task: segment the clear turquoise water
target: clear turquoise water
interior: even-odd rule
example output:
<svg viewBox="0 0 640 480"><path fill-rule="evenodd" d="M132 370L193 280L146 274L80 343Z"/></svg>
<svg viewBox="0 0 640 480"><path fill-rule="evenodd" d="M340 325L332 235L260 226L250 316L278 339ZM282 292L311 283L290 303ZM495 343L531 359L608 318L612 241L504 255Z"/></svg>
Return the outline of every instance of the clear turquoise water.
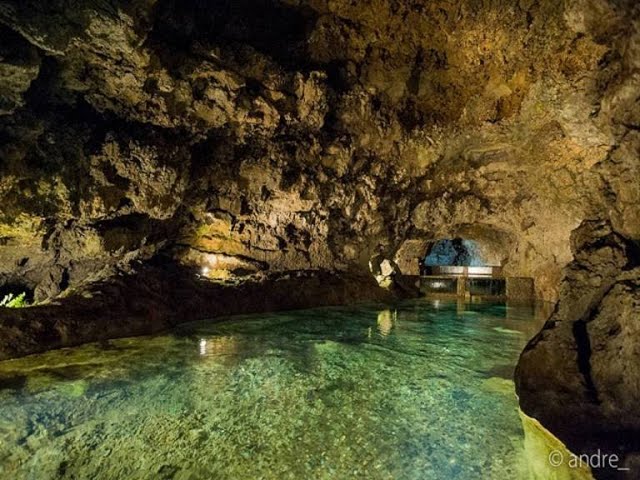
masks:
<svg viewBox="0 0 640 480"><path fill-rule="evenodd" d="M331 479L354 478L379 479L528 479L523 452L523 433L511 377L519 354L528 339L540 328L542 316L529 307L510 307L494 304L466 305L418 300L387 307L376 306L322 309L238 317L222 323L196 323L166 335L113 341L106 345L91 345L0 363L0 478L23 479L289 479Z"/></svg>

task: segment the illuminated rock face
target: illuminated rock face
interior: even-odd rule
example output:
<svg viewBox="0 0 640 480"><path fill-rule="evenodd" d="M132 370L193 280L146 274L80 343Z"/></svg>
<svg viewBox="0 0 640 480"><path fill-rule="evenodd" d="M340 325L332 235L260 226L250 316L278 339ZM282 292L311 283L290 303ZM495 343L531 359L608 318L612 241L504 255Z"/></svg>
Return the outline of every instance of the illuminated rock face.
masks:
<svg viewBox="0 0 640 480"><path fill-rule="evenodd" d="M475 242L461 239L445 239L434 243L431 248L428 255L424 258L423 263L429 266L447 266L451 265L464 266L481 266L490 265L490 260L484 258L478 248Z"/></svg>
<svg viewBox="0 0 640 480"><path fill-rule="evenodd" d="M463 235L477 241L499 243L508 272L536 277L539 295L554 300L562 268L570 259L569 234L585 218L609 211L618 230L632 236L637 192L625 182L633 178L633 139L623 136L635 120L628 104L634 93L634 47L628 11L617 5L549 2L533 5L494 2L490 7L443 2L380 2L366 6L337 1L290 2L260 1L248 13L233 2L116 2L107 7L92 1L40 3L2 1L0 15L14 44L1 65L14 79L4 87L2 224L4 275L26 278L41 300L96 276L106 277L179 242L200 252L235 256L270 270L363 268L380 247L392 255L405 239ZM182 250L179 259L198 257Z"/></svg>
<svg viewBox="0 0 640 480"><path fill-rule="evenodd" d="M635 11L619 2L519 2L504 1L481 7L475 2L376 2L367 6L339 1L202 2L148 1L126 2L21 2L1 0L0 17L10 41L0 67L4 72L0 123L2 160L0 234L1 275L8 281L19 279L42 301L76 286L130 270L132 262L151 258L160 251L198 269L201 255L223 255L229 270L220 273L325 269L366 271L369 258L378 253L403 256L403 242L464 237L497 254L507 274L535 277L539 297L556 300L562 268L572 259L568 236L586 218L609 217L616 231L629 238L638 238L637 136L637 37L632 22Z"/></svg>
<svg viewBox="0 0 640 480"><path fill-rule="evenodd" d="M159 259L226 280L293 270L366 272L374 254L393 259L400 269L410 270L430 240L468 238L503 265L505 275L534 277L538 297L578 305L561 284L563 268L573 260L570 236L585 221L605 221L616 236L631 244L640 238L640 128L640 38L637 2L623 0L455 1L242 0L215 2L164 0L51 2L0 0L0 206L0 283L23 285L38 301L85 291ZM544 337L551 350L564 348L560 334L548 329ZM571 332L573 320L559 311L555 318ZM596 345L603 332L586 328ZM598 262L585 266L588 278Z"/></svg>

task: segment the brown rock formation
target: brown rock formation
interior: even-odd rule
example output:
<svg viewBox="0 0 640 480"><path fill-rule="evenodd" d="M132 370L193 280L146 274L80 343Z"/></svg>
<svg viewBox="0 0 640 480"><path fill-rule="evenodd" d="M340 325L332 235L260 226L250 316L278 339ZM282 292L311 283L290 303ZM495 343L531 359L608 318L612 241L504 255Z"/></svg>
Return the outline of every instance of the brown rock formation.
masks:
<svg viewBox="0 0 640 480"><path fill-rule="evenodd" d="M623 456L638 452L637 433L640 429L640 373L637 368L640 363L640 351L637 347L638 321L640 310L639 268L640 262L637 247L613 231L610 224L603 222L585 222L573 235L572 241L575 258L566 269L560 292L561 298L542 331L532 339L522 355L516 373L516 384L523 410L540 420L578 452L594 452L600 449Z"/></svg>
<svg viewBox="0 0 640 480"><path fill-rule="evenodd" d="M608 360L613 347L627 363L634 357L630 319L611 327L616 311L626 318L633 310L637 270L631 270L640 233L640 107L640 12L634 0L524 0L464 1L228 0L213 2L162 0L112 0L0 1L0 288L26 289L39 301L58 301L51 316L61 315L73 297L132 274L153 259L203 273L213 281L298 271L368 272L369 259L380 254L407 271L432 239L462 237L473 240L510 275L534 277L539 297L560 302L552 322L523 357L520 382L523 405L531 412L563 371L563 391L585 415L589 402L583 401L586 359L575 353L575 338L588 336L593 351L587 362L604 420L627 408L630 401L614 386L599 388L624 367ZM605 252L595 245L602 238L613 245ZM570 264L560 289L563 268Z"/></svg>
<svg viewBox="0 0 640 480"><path fill-rule="evenodd" d="M278 274L253 276L240 281L221 283L202 281L193 269L154 264L141 267L135 274L95 283L81 293L69 296L62 301L60 306L48 304L19 309L6 309L0 325L0 360L95 341L105 342L110 339L119 337L152 334L186 322L206 318L218 318L238 314L305 308L311 306L347 304L365 300L379 302L391 300L392 294L379 288L371 276L363 277L350 274L337 275L330 272L307 272L301 271Z"/></svg>

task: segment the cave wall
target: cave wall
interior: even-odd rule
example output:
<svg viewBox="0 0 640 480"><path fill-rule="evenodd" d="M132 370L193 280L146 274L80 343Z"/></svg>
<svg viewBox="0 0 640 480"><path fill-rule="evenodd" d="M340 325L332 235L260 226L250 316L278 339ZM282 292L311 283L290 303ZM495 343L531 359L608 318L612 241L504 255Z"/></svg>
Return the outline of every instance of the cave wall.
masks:
<svg viewBox="0 0 640 480"><path fill-rule="evenodd" d="M1 0L0 7L3 41L0 125L0 278L28 283L39 301L125 271L161 252L185 264L208 269L221 278L255 272L307 269L364 270L372 254L402 255L403 242L465 237L499 253L507 274L535 277L538 296L555 301L563 267L571 261L570 234L585 219L608 217L621 236L638 239L638 53L637 9L632 2L595 0L555 1L428 2L379 0L355 4L340 0L232 2L79 0L46 2ZM249 7L260 15L246 15Z"/></svg>
<svg viewBox="0 0 640 480"><path fill-rule="evenodd" d="M569 234L586 218L610 216L616 230L631 238L638 238L637 133L637 29L629 2L581 1L403 2L267 1L250 4L260 16L248 16L243 2L205 2L85 0L45 2L0 1L3 42L0 120L0 275L4 282L20 280L31 287L40 301L72 288L130 270L132 264L163 252L186 264L207 267L223 278L241 273L298 269L365 269L370 256L382 252L392 258L405 240L465 237L502 252L507 273L535 277L539 297L556 300L562 268L570 261Z"/></svg>
<svg viewBox="0 0 640 480"><path fill-rule="evenodd" d="M640 352L638 348L638 320L640 312L640 254L637 244L616 233L608 221L587 221L572 233L573 261L566 267L560 289L560 299L542 331L531 340L522 354L516 370L516 387L522 409L539 420L575 452L590 454L599 451L617 456L630 473L599 471L596 478L635 478L640 461L640 445L637 438L640 431L640 370Z"/></svg>
<svg viewBox="0 0 640 480"><path fill-rule="evenodd" d="M391 259L408 274L433 240L459 237L471 240L503 266L506 275L534 277L538 297L559 302L549 322L523 354L516 376L522 407L578 450L586 446L568 434L567 423L578 417L588 426L581 433L627 438L638 433L638 257L640 227L640 8L634 0L364 0L226 0L218 2L163 0L0 0L0 287L27 289L38 302L53 302L20 312L1 311L0 358L117 335L146 333L189 319L241 311L245 308L281 308L323 303L309 291L294 292L303 279L287 271L367 273L370 258ZM333 275L308 280L332 298L352 301L364 295L356 276L340 281ZM276 274L283 280L272 285L252 284L243 290L198 282L198 276L227 282ZM156 267L159 257L180 271L174 275Z"/></svg>

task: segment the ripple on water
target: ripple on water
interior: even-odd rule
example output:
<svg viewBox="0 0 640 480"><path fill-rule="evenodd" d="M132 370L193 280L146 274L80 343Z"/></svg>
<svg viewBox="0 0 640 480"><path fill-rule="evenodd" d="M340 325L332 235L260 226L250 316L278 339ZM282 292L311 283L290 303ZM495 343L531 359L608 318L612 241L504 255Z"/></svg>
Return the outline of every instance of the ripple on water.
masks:
<svg viewBox="0 0 640 480"><path fill-rule="evenodd" d="M410 300L392 308L373 306L317 309L282 313L244 316L221 323L202 322L185 326L168 335L110 341L109 347L91 345L0 363L0 475L4 478L105 478L109 479L158 478L190 479L203 478L365 478L369 479L482 478L529 478L523 458L523 433L510 373L528 337L542 325L532 308L507 308L494 304L466 305Z"/></svg>

